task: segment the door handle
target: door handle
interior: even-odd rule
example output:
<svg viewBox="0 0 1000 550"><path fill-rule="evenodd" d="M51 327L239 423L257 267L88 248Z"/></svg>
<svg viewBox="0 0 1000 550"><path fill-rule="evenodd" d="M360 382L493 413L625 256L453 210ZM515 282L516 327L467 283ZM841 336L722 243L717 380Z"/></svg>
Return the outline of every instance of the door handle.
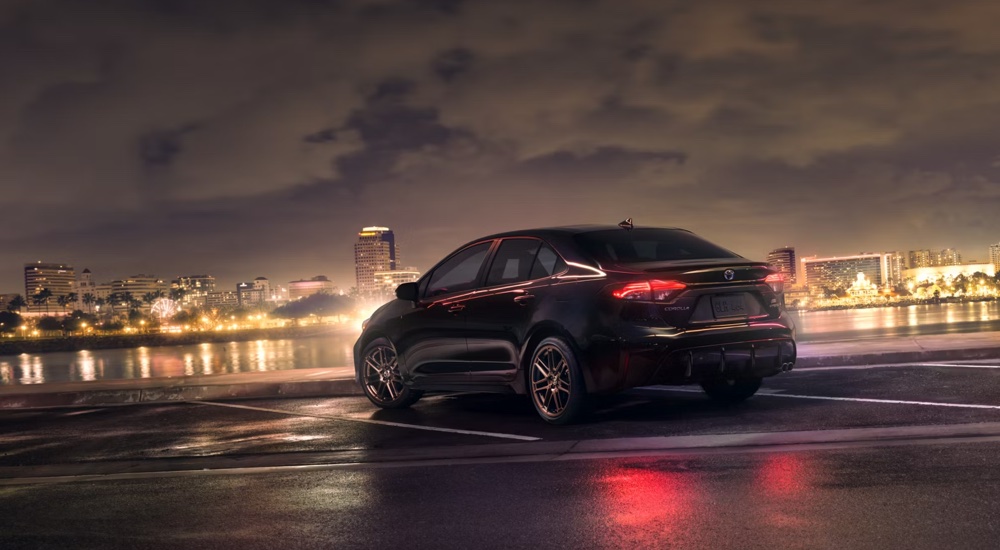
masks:
<svg viewBox="0 0 1000 550"><path fill-rule="evenodd" d="M525 294L514 297L514 302L522 305L526 305L535 299L535 295Z"/></svg>
<svg viewBox="0 0 1000 550"><path fill-rule="evenodd" d="M465 309L466 306L463 304L457 303L459 304L455 304L451 305L448 309L448 312L452 313L456 313L460 312Z"/></svg>

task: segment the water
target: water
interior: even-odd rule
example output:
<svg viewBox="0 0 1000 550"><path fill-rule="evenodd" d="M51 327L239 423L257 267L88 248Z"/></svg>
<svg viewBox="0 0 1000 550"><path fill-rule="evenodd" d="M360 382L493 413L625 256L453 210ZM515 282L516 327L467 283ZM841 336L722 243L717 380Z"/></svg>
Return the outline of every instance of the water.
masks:
<svg viewBox="0 0 1000 550"><path fill-rule="evenodd" d="M316 368L329 368L353 365L353 345L357 338L356 333L342 333L309 338L202 344L181 346L148 347L71 352L53 352L0 357L0 385L16 385L105 380L187 376Z"/></svg>
<svg viewBox="0 0 1000 550"><path fill-rule="evenodd" d="M356 333L336 333L320 337L195 345L30 354L15 356L0 356L0 385L14 385L103 380L185 376L298 369L353 366L353 345L357 337ZM1000 302L979 302L916 306L793 313L799 342L816 342L894 336L909 336L955 332L1000 331Z"/></svg>
<svg viewBox="0 0 1000 550"><path fill-rule="evenodd" d="M803 342L813 342L898 336L914 336L934 334L988 331L1000 331L1000 301L933 304L878 308L818 311L791 312L797 328L797 339Z"/></svg>

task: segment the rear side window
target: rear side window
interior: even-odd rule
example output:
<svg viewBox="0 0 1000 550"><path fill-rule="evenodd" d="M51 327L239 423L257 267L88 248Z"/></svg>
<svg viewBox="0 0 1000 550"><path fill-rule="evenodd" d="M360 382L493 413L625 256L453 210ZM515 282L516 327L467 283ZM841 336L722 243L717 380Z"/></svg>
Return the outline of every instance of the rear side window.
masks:
<svg viewBox="0 0 1000 550"><path fill-rule="evenodd" d="M425 295L431 297L443 294L475 288L479 272L489 250L492 245L492 241L472 246L458 253L435 269L431 277Z"/></svg>
<svg viewBox="0 0 1000 550"><path fill-rule="evenodd" d="M640 228L629 231L621 229L589 232L576 235L575 240L584 250L601 263L630 264L634 263L708 259L717 258L739 258L740 256L686 231L668 229Z"/></svg>
<svg viewBox="0 0 1000 550"><path fill-rule="evenodd" d="M539 250L530 274L530 279L537 279L551 276L564 270L566 266L562 259L548 246L543 244Z"/></svg>
<svg viewBox="0 0 1000 550"><path fill-rule="evenodd" d="M487 286L512 283L529 280L537 253L541 244L540 240L523 238L503 239L492 263L486 283Z"/></svg>

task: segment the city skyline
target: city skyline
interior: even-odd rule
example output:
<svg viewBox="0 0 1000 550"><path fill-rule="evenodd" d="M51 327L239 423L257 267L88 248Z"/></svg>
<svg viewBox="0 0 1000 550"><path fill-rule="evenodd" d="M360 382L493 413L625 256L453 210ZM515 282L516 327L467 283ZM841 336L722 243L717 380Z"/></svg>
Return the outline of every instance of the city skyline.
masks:
<svg viewBox="0 0 1000 550"><path fill-rule="evenodd" d="M346 288L354 270L349 240L340 237L380 219L404 236L405 264L423 269L457 246L482 234L540 226L616 222L631 216L639 225L684 227L744 255L762 259L773 246L793 241L801 253L851 254L859 251L955 248L971 259L986 259L981 247L1000 241L1000 172L995 145L1000 137L1000 43L1000 5L967 0L910 7L904 0L842 3L590 1L533 2L350 0L339 2L111 2L17 0L0 5L0 36L11 37L10 55L0 56L0 168L5 226L0 242L6 265L36 260L68 261L107 274L212 272L228 285L261 274L287 281L323 273ZM0 289L18 288L16 269L2 269Z"/></svg>
<svg viewBox="0 0 1000 550"><path fill-rule="evenodd" d="M787 244L783 246L774 247L756 257L749 257L750 259L766 261L772 253L780 250L791 249L793 257L802 260L816 257L823 258L840 258L868 254L877 254L882 255L896 253L903 254L903 263L909 267L909 256L914 252L922 252L929 251L933 256L948 251L954 252L956 248L946 247L939 250L924 248L919 248L908 250L885 248L872 251L837 254L831 254L824 252L814 252L804 253L795 246ZM233 281L230 285L228 280L217 277L208 270L206 274L221 282L216 286L220 289L229 290L250 278L256 278L263 277L268 280L281 281L285 284L305 281L317 276L328 277L322 273L309 276L297 275L287 279L273 276L259 275L252 277L246 274L233 276ZM1000 257L1000 253L995 253L994 250L1000 250L1000 242L983 246L984 253L977 255L967 255L962 251L958 249L958 255L961 259L960 264L975 264L998 263L992 260ZM416 272L424 273L454 248L443 251L433 259L429 265L416 267ZM24 288L23 270L19 283L21 289L0 287L0 294L21 294ZM340 290L347 292L354 284L345 285L334 278L329 277L331 284ZM134 276L141 272L137 272L129 275L105 280L101 278L102 284ZM352 257L350 265L350 272L352 276L356 276L356 269L353 256L355 252L352 247ZM161 278L167 281L173 281L179 278L190 277L190 275L176 275ZM357 243L345 237L346 246L350 248ZM60 262L74 268L77 264L70 262ZM88 274L93 271L88 267L84 268ZM358 234L356 230L351 236L356 238ZM356 279L352 278L347 281L353 284ZM796 261L796 266L801 268L800 261ZM24 267L31 265L25 262ZM268 271L265 269L257 271Z"/></svg>

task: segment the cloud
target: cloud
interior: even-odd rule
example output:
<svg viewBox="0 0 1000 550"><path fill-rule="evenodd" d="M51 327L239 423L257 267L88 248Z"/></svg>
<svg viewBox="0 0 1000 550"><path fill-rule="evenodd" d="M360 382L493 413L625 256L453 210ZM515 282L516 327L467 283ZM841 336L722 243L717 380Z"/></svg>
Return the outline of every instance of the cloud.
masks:
<svg viewBox="0 0 1000 550"><path fill-rule="evenodd" d="M325 271L347 287L351 277L349 242L358 226L376 223L398 226L406 260L425 269L451 246L482 233L521 226L617 220L630 215L647 223L689 226L753 256L788 242L816 252L933 246L977 247L997 240L997 142L1000 123L1000 7L974 0L813 3L793 1L517 0L401 0L168 2L23 0L0 5L0 201L17 232L3 241L14 257L56 256L83 263L99 257L108 270L125 270L139 248L144 269L243 272L277 269L293 278ZM16 269L0 278L16 286ZM322 238L331 242L321 254L314 249ZM263 247L245 243L254 234Z"/></svg>

